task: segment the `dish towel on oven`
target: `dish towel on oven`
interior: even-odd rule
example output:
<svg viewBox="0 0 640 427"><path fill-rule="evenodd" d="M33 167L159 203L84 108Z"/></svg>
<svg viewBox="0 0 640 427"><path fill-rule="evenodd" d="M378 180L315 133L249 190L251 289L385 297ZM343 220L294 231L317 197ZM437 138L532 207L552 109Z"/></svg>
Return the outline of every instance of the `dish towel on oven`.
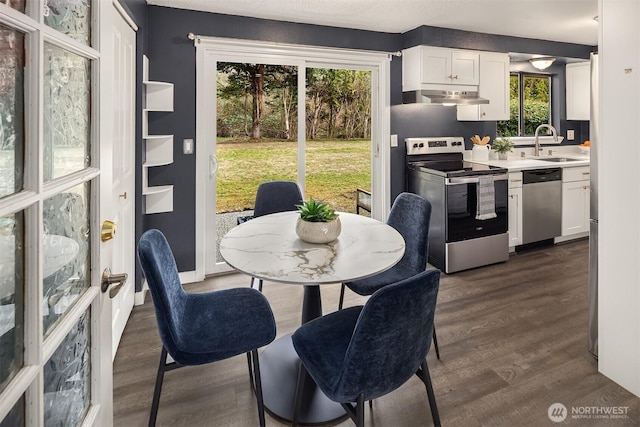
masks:
<svg viewBox="0 0 640 427"><path fill-rule="evenodd" d="M478 177L477 192L477 209L476 220L485 220L495 218L497 215L495 211L495 193L493 176L489 175L482 175Z"/></svg>

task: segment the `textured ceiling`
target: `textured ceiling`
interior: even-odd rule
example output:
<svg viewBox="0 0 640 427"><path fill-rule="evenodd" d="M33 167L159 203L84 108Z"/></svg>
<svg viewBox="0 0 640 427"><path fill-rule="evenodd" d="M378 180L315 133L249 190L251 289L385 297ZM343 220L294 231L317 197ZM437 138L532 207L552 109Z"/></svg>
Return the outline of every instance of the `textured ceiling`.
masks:
<svg viewBox="0 0 640 427"><path fill-rule="evenodd" d="M178 8L302 23L306 23L396 33L402 33L423 25L487 33L591 45L597 45L597 24L593 19L597 14L597 0L147 0L147 4Z"/></svg>

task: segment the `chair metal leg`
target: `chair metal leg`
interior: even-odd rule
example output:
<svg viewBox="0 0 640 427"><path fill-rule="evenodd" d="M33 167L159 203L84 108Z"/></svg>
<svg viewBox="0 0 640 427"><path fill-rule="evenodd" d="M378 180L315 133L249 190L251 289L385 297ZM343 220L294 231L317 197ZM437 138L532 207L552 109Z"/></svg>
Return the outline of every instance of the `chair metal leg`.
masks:
<svg viewBox="0 0 640 427"><path fill-rule="evenodd" d="M251 288L255 288L254 284L255 284L257 280L258 285L258 289L261 293L262 292L263 282L263 280L258 278L252 277L251 279L250 286Z"/></svg>
<svg viewBox="0 0 640 427"><path fill-rule="evenodd" d="M340 310L344 307L343 306L345 291L345 286L343 282L341 285L341 290L339 300L339 305L338 309Z"/></svg>
<svg viewBox="0 0 640 427"><path fill-rule="evenodd" d="M250 381L252 388L254 394L256 390L255 385L254 374L252 360L252 355L251 351L246 353L247 357L248 369L250 377Z"/></svg>
<svg viewBox="0 0 640 427"><path fill-rule="evenodd" d="M253 360L254 371L254 375L252 378L253 382L255 385L255 391L258 407L259 423L261 427L265 427L265 423L264 406L262 390L260 371L259 364L259 358L257 349L251 352Z"/></svg>
<svg viewBox="0 0 640 427"><path fill-rule="evenodd" d="M435 396L432 385L426 359L422 363L420 369L416 373L425 385L428 397L431 412L434 424L435 427L441 427L439 415L436 403Z"/></svg>
<svg viewBox="0 0 640 427"><path fill-rule="evenodd" d="M438 344L435 327L434 325L433 332L433 341L436 353L437 359L440 360L440 356Z"/></svg>
<svg viewBox="0 0 640 427"><path fill-rule="evenodd" d="M163 381L164 373L182 367L178 364L176 362L166 363L168 354L166 348L162 345L161 355L156 378L152 403L149 420L149 427L153 427L156 425L156 421Z"/></svg>
<svg viewBox="0 0 640 427"><path fill-rule="evenodd" d="M360 394L357 398L355 404L349 403L341 403L341 405L347 414L358 427L364 427L364 421L365 417L364 412L364 395Z"/></svg>
<svg viewBox="0 0 640 427"><path fill-rule="evenodd" d="M151 427L155 427L156 424L157 414L161 392L164 374L165 370L164 369L166 362L167 352L163 345L161 352L161 355L156 378L151 408L148 426Z"/></svg>
<svg viewBox="0 0 640 427"><path fill-rule="evenodd" d="M364 397L365 396L361 393L358 397L356 404L356 418L355 422L357 427L364 427L365 423Z"/></svg>
<svg viewBox="0 0 640 427"><path fill-rule="evenodd" d="M295 393L294 403L294 407L292 421L292 426L298 426L297 422L302 404L302 395L305 385L305 381L307 374L306 370L301 362L300 363L297 382Z"/></svg>

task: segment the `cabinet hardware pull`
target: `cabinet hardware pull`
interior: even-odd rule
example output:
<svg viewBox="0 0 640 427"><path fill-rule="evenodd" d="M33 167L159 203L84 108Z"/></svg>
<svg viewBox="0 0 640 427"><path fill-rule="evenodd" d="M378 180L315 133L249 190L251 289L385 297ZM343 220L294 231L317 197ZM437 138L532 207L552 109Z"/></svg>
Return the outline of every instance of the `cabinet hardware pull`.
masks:
<svg viewBox="0 0 640 427"><path fill-rule="evenodd" d="M511 182L520 182L523 180L519 179L515 179L517 180L511 180Z"/></svg>
<svg viewBox="0 0 640 427"><path fill-rule="evenodd" d="M586 175L590 175L590 172L584 172L581 174Z"/></svg>

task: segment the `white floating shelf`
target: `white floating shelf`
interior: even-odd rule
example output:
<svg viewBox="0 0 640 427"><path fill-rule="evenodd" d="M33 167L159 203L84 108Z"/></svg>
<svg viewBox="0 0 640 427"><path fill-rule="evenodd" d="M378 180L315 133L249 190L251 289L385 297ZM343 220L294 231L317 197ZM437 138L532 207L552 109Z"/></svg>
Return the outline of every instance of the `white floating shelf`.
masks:
<svg viewBox="0 0 640 427"><path fill-rule="evenodd" d="M159 111L172 112L173 110L174 87L172 83L157 82L144 82L146 90L146 110L151 111Z"/></svg>
<svg viewBox="0 0 640 427"><path fill-rule="evenodd" d="M146 152L145 163L152 163L162 165L173 163L173 135L169 135L161 138L145 138Z"/></svg>
<svg viewBox="0 0 640 427"><path fill-rule="evenodd" d="M150 81L148 59L145 54L143 58L143 82L145 90L142 123L142 133L145 145L145 160L142 173L142 193L145 197L145 212L149 214L173 211L173 185L154 186L148 187L148 168L173 164L173 135L149 135L148 128L148 111L156 111L173 112L174 87L173 83Z"/></svg>
<svg viewBox="0 0 640 427"><path fill-rule="evenodd" d="M145 210L147 214L152 214L156 213L169 212L173 211L173 188L172 184L167 186L159 186L147 188L147 193L142 192L145 196Z"/></svg>

